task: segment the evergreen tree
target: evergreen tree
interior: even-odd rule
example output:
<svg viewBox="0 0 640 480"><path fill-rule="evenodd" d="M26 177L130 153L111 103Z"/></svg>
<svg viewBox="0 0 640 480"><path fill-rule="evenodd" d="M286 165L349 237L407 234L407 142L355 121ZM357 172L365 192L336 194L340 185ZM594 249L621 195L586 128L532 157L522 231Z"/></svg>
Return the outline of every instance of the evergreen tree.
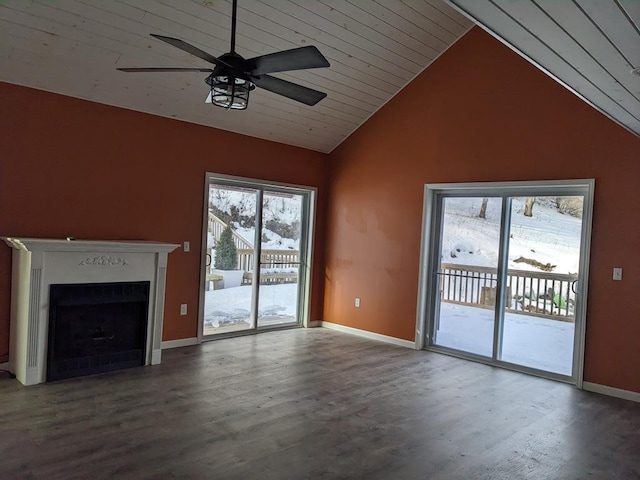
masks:
<svg viewBox="0 0 640 480"><path fill-rule="evenodd" d="M231 227L227 225L221 234L216 244L215 264L215 268L221 270L233 270L237 268L238 255L236 247L233 240Z"/></svg>

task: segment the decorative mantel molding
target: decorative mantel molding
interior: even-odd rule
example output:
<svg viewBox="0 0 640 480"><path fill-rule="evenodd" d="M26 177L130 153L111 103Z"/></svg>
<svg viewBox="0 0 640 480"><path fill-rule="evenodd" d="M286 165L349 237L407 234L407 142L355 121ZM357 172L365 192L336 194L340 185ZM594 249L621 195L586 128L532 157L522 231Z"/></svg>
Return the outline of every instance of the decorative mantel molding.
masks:
<svg viewBox="0 0 640 480"><path fill-rule="evenodd" d="M88 265L111 266L126 266L127 264L126 260L120 257L115 257L108 255L99 255L101 256L88 257L80 262L79 265Z"/></svg>
<svg viewBox="0 0 640 480"><path fill-rule="evenodd" d="M162 332L167 261L169 253L180 245L142 241L108 241L48 239L1 237L13 249L12 266L11 322L10 333L10 369L24 385L32 385L46 381L46 359L49 313L49 289L52 284L124 282L129 281L150 281L150 291L145 364L159 364L161 360Z"/></svg>

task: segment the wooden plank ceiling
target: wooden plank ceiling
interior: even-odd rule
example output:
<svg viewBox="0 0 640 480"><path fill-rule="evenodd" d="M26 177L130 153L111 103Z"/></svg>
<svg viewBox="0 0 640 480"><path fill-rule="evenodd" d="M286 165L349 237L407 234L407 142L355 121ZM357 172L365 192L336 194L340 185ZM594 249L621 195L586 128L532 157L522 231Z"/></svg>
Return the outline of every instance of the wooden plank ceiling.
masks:
<svg viewBox="0 0 640 480"><path fill-rule="evenodd" d="M483 25L487 30L606 115L637 135L640 135L640 73L632 75L632 70L640 68L640 0L449 0L449 2L472 19Z"/></svg>
<svg viewBox="0 0 640 480"><path fill-rule="evenodd" d="M207 73L125 73L116 71L116 67L211 67L206 62L149 36L153 33L182 39L216 56L228 52L230 46L231 4L230 0L69 0L45 1L5 0L0 5L0 80L120 107L228 130L323 152L330 152L470 28L473 23L441 0L276 0L239 0L236 51L246 58L301 46L316 45L332 65L328 68L273 75L328 93L327 97L313 108L260 89L252 91L247 111L227 111L204 103L209 88L203 81Z"/></svg>

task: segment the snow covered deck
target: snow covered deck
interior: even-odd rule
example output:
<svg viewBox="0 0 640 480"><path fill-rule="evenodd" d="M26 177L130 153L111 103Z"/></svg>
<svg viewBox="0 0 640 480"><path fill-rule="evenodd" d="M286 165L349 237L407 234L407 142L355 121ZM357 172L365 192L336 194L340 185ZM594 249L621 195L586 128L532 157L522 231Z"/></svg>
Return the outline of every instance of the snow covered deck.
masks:
<svg viewBox="0 0 640 480"><path fill-rule="evenodd" d="M204 319L204 334L207 335L231 330L235 331L242 330L241 326L246 325L246 329L250 328L249 320L251 316L252 288L249 284L238 287L221 289L206 292ZM297 293L298 285L294 283L289 284L265 285L260 287L258 323L261 326L296 322Z"/></svg>
<svg viewBox="0 0 640 480"><path fill-rule="evenodd" d="M571 376L574 335L574 323L536 316L505 312L503 348L501 360L516 364L569 376ZM440 309L440 321L435 340L437 345L488 357L492 356L494 321L494 310L442 302Z"/></svg>

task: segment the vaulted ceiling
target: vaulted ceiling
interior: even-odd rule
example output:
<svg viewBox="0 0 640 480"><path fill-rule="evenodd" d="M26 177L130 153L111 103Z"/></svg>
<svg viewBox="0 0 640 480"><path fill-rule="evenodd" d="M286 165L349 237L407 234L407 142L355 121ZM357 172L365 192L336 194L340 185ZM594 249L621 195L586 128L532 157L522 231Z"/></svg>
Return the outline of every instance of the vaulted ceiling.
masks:
<svg viewBox="0 0 640 480"><path fill-rule="evenodd" d="M204 82L207 73L125 73L115 70L119 67L211 67L208 63L150 36L154 33L181 39L217 56L230 51L231 0L71 0L41 1L7 0L0 3L0 80L130 109L201 124L325 152L333 149L471 27L472 22L440 0L315 1L301 0L239 0L236 51L246 58L314 44L330 62L332 67L273 75L327 93L327 97L313 108L260 89L251 93L248 111L229 111L203 103L210 89Z"/></svg>
<svg viewBox="0 0 640 480"><path fill-rule="evenodd" d="M640 0L448 0L457 8L569 89L609 117L637 135L640 135Z"/></svg>
<svg viewBox="0 0 640 480"><path fill-rule="evenodd" d="M211 67L207 62L152 37L152 33L178 38L216 56L230 51L231 0L5 0L0 3L0 80L120 107L232 131L324 152L330 152L474 25L470 17L598 109L636 134L640 134L640 76L632 76L631 68L640 66L640 2L633 0L448 0L455 8L441 0L239 0L236 51L246 58L308 45L317 45L332 67L273 75L329 94L313 108L260 89L252 91L247 111L228 111L203 103L210 89L204 82L207 73L123 73L115 69L125 67Z"/></svg>

